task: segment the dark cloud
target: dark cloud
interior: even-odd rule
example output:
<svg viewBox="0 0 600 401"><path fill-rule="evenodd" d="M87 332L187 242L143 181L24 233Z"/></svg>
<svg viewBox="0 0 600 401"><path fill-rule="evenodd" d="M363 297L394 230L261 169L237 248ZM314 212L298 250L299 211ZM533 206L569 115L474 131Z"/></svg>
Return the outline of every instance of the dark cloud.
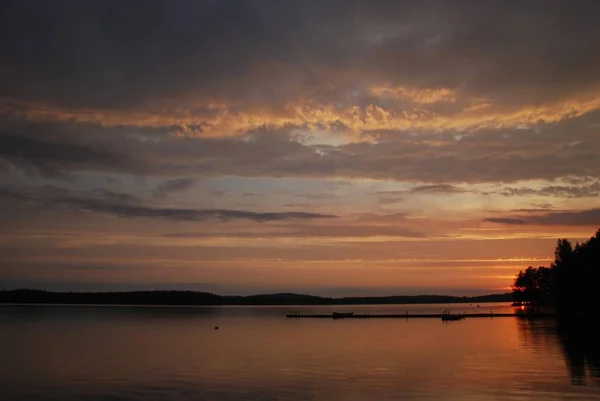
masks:
<svg viewBox="0 0 600 401"><path fill-rule="evenodd" d="M154 191L155 196L160 196L158 197L166 196L172 193L185 191L191 188L195 183L197 179L191 178L183 178L179 179L169 180L158 185Z"/></svg>
<svg viewBox="0 0 600 401"><path fill-rule="evenodd" d="M489 222L502 224L513 225L521 225L526 223L526 221L521 219L515 218L488 218L484 219L485 222Z"/></svg>
<svg viewBox="0 0 600 401"><path fill-rule="evenodd" d="M87 125L64 126L50 123L26 124L13 121L9 126L15 133L0 135L0 160L48 175L64 172L90 171L147 174L165 177L206 177L213 176L276 177L365 178L432 183L415 188L415 192L423 191L452 192L468 191L452 183L507 182L536 179L551 180L567 176L571 180L579 176L600 178L600 141L595 133L594 122L600 120L600 114L595 120L590 117L529 130L488 130L456 140L457 131L414 135L397 131L386 133L390 137L377 143L352 143L339 145L334 153L320 154L315 147L293 140L294 127L276 130L262 129L241 138L177 138L169 136L165 130L100 127ZM542 189L507 187L498 191L507 196L563 196L575 197L592 196L600 191L599 183L548 186ZM185 185L189 182L175 180L173 185ZM576 146L568 146L573 141L581 142ZM444 145L431 146L433 140Z"/></svg>
<svg viewBox="0 0 600 401"><path fill-rule="evenodd" d="M143 268L138 266L117 265L105 264L99 264L95 263L91 264L66 264L64 263L56 266L52 266L52 269L61 270L80 270L88 271L92 270L105 271L118 271L143 270Z"/></svg>
<svg viewBox="0 0 600 401"><path fill-rule="evenodd" d="M391 205L403 202L406 198L407 191L379 191L374 193L378 198L378 202L382 205Z"/></svg>
<svg viewBox="0 0 600 401"><path fill-rule="evenodd" d="M232 138L200 140L196 138L165 141L159 144L146 143L145 150L169 155L169 168L182 173L188 171L206 175L266 176L279 177L358 177L432 183L420 190L460 191L460 187L450 187L451 183L504 182L535 179L553 180L560 177L585 175L600 178L600 159L594 156L600 152L600 142L593 132L592 120L577 122L565 122L556 127L545 126L534 130L489 130L455 140L456 131L415 135L398 131L388 132L389 138L376 143L351 143L338 146L337 152L324 155L318 153L313 146L293 141L289 128L261 134L250 141ZM568 146L573 141L582 141L579 146ZM430 146L433 140L444 144L439 146Z"/></svg>
<svg viewBox="0 0 600 401"><path fill-rule="evenodd" d="M600 195L600 183L597 182L589 185L571 186L553 185L540 188L535 188L519 187L521 188L507 187L504 188L498 193L504 196L529 196L533 195L542 196L566 198L572 198L595 197Z"/></svg>
<svg viewBox="0 0 600 401"><path fill-rule="evenodd" d="M600 209L596 208L592 209L575 211L564 211L548 212L541 214L534 214L526 216L499 218L490 218L484 219L484 221L502 224L520 224L543 225L570 226L596 226L600 225Z"/></svg>
<svg viewBox="0 0 600 401"><path fill-rule="evenodd" d="M577 211L566 211L562 212L558 211L541 215L532 216L528 218L528 223L544 225L562 225L566 226L571 225L594 226L600 226L600 209L596 208L592 209Z"/></svg>
<svg viewBox="0 0 600 401"><path fill-rule="evenodd" d="M31 233L31 241L16 239L28 254L45 255L60 251L66 256L93 254L84 237L103 243L120 235L151 245L157 238L143 239L173 222L189 221L206 237L280 238L285 235L307 239L312 251L344 246L360 258L365 249L356 242L375 244L387 253L402 252L384 237L412 237L429 241L411 241L407 255L430 254L443 246L453 247L445 255L457 254L455 240L432 248L431 237L456 236L483 209L517 210L489 215L488 224L510 225L492 229L493 235L520 224L545 226L543 236L562 231L562 226L600 224L594 197L600 196L600 40L600 2L592 1L541 0L502 2L471 0L394 1L356 0L301 1L259 0L138 1L6 0L0 3L0 218L16 235ZM419 211L409 218L388 214L366 215L365 210L405 201L401 210ZM319 258L293 241L275 241L272 248L295 248L302 260ZM468 203L416 202L417 195L447 198L469 196ZM55 246L66 227L75 231L73 248ZM119 248L130 257L134 251L125 243L101 246L102 258ZM530 204L543 198L561 207L588 208L582 211L553 209ZM405 191L370 194L388 185L382 181L396 181ZM343 190L316 181L348 180L353 187ZM228 242L223 256L232 260L240 244ZM470 242L461 254L491 252ZM293 188L272 179L305 178ZM115 220L115 216L143 219L144 225ZM190 190L181 203L164 197ZM183 246L163 246L174 250L174 261L183 256ZM279 222L259 228L238 221ZM209 220L237 220L235 224L210 224ZM525 255L529 239L517 241ZM272 251L254 246L257 257ZM326 214L335 207L344 218ZM143 198L118 191L145 194Z"/></svg>
<svg viewBox="0 0 600 401"><path fill-rule="evenodd" d="M372 80L396 85L408 82L419 87L462 87L476 95L491 97L508 105L512 102L535 103L598 83L600 67L597 38L600 34L597 22L600 8L595 1L570 2L554 0L522 2L442 1L421 2L371 1L307 1L288 3L277 1L145 1L143 7L136 1L111 1L93 2L16 0L3 2L1 15L2 86L6 96L39 99L80 107L107 107L139 105L155 99L202 92L209 97L276 104L300 93L324 100L336 97Z"/></svg>
<svg viewBox="0 0 600 401"><path fill-rule="evenodd" d="M3 29L2 49L7 61L5 68L21 79L4 81L9 95L50 100L68 105L102 107L137 105L147 99L202 89L216 96L220 89L225 95L237 85L241 95L253 86L251 79L261 79L260 69L272 64L299 63L302 52L315 52L312 56L326 54L316 41L323 30L313 31L317 26L312 19L318 17L321 21L334 18L334 11L344 10L335 4L324 6L309 2L304 5L286 5L272 1L250 3L239 1L166 2L150 0L141 7L137 1L111 1L87 4L69 1L59 1L52 4L42 1L4 2L1 25ZM276 89L270 85L264 94L256 93L259 98ZM249 92L245 97L255 97Z"/></svg>
<svg viewBox="0 0 600 401"><path fill-rule="evenodd" d="M332 199L337 197L337 195L333 193L329 192L326 192L322 193L288 193L288 195L292 195L296 197L313 200L319 200Z"/></svg>
<svg viewBox="0 0 600 401"><path fill-rule="evenodd" d="M469 192L468 190L449 184L437 184L433 185L424 185L415 187L411 189L411 192L416 193L422 192L429 193L462 193Z"/></svg>
<svg viewBox="0 0 600 401"><path fill-rule="evenodd" d="M311 205L306 203L289 203L282 205L287 208L307 208L311 207Z"/></svg>
<svg viewBox="0 0 600 401"><path fill-rule="evenodd" d="M549 203L535 203L531 205L537 208L546 210L551 209L557 208L555 206Z"/></svg>
<svg viewBox="0 0 600 401"><path fill-rule="evenodd" d="M383 225L378 224L374 225L367 220L363 221L337 222L337 224L318 225L310 224L289 224L284 227L286 231L278 232L265 232L260 234L260 238L279 238L283 237L306 238L368 238L374 236L405 237L406 238L428 238L429 232L411 228L402 223ZM170 237L195 238L201 238L214 237L214 233L203 232L205 233L177 233L169 234ZM239 231L233 234L224 234L224 236L233 236L243 238L257 238L257 233L249 231Z"/></svg>
<svg viewBox="0 0 600 401"><path fill-rule="evenodd" d="M401 190L390 190L388 191L378 191L373 193L373 195L393 196L401 196L406 195L407 191Z"/></svg>
<svg viewBox="0 0 600 401"><path fill-rule="evenodd" d="M512 213L544 213L548 212L548 208L522 208L520 209L515 209L509 211Z"/></svg>
<svg viewBox="0 0 600 401"><path fill-rule="evenodd" d="M27 195L28 194L13 189L0 187L0 201L9 202L17 201L17 202L31 199L31 196Z"/></svg>
<svg viewBox="0 0 600 401"><path fill-rule="evenodd" d="M70 137L64 137L60 139L52 138L45 138L40 135L35 136L0 133L0 158L25 169L37 172L43 175L54 175L69 172L86 170L99 171L124 171L136 172L137 168L130 158L116 151L107 149L101 145L82 141L78 141Z"/></svg>
<svg viewBox="0 0 600 401"><path fill-rule="evenodd" d="M576 186L580 186L585 184L589 184L589 183L594 181L595 180L591 177L581 176L583 177L565 177L564 180L567 183Z"/></svg>
<svg viewBox="0 0 600 401"><path fill-rule="evenodd" d="M160 208L143 206L123 205L108 205L84 202L76 202L73 206L77 209L82 209L102 213L113 214L122 217L136 217L163 218L171 220L194 221L199 221L213 219L223 220L242 219L246 219L261 222L273 221L291 219L308 219L331 218L336 216L316 213L296 212L269 212L263 213L235 210L229 210L211 209L207 210L189 209Z"/></svg>
<svg viewBox="0 0 600 401"><path fill-rule="evenodd" d="M40 187L0 187L0 201L8 202L7 206L10 207L12 202L20 206L26 205L33 206L42 206L43 208L70 209L79 209L81 205L82 210L88 209L87 205L91 208L95 205L99 206L104 205L131 205L139 203L139 199L129 194L115 192L104 189L96 189L89 191L81 191L58 187L51 185L47 185Z"/></svg>
<svg viewBox="0 0 600 401"><path fill-rule="evenodd" d="M550 188L544 196L593 196L598 192L588 180L600 178L600 143L596 129L600 116L592 107L579 118L569 118L572 109L582 109L571 95L600 86L598 3L547 1L520 2L442 1L421 2L307 1L286 4L276 1L209 1L187 2L147 1L142 8L137 1L79 2L75 1L3 1L0 16L0 99L19 99L10 109L23 118L11 119L13 128L26 121L35 101L42 101L57 108L42 110L40 120L52 120L53 114L66 114L64 124L49 135L48 124L27 125L0 137L0 159L47 175L75 171L141 172L166 178L207 176L365 178L432 183L414 191L458 192L452 183L502 182L571 176L573 188L590 185L588 195L575 189ZM457 125L409 129L395 126L393 117L419 115L428 121L452 116L471 105L462 100L429 103L427 110L415 111L414 103L369 93L370 85L421 90L446 89L499 105L498 113L485 128L478 127L475 134ZM294 140L294 131L342 132L350 122L366 126L361 134L377 138L377 142L326 145ZM541 117L532 119L533 127L501 119L514 108L522 115L535 115L537 105L567 101L567 108L552 113L562 122L550 124ZM83 123L66 109L101 115L119 112L120 118L103 126ZM223 123L226 138L209 139L202 130L228 116L239 116L240 125ZM393 120L382 128L368 128L377 110L366 111L367 104L385 108ZM293 120L290 108L299 99L308 99L300 114L316 111L316 121ZM162 110L193 122L164 126ZM172 138L168 132L188 130L201 136L193 138ZM536 195L522 188L507 188L506 195ZM269 122L283 120L276 130ZM257 110L271 118L257 118Z"/></svg>
<svg viewBox="0 0 600 401"><path fill-rule="evenodd" d="M145 205L142 201L129 195L103 190L96 190L87 192L69 190L52 186L46 186L40 189L22 189L0 188L0 202L4 202L9 207L16 202L22 207L24 203L46 210L65 210L94 212L128 218L159 218L176 221L200 221L213 219L220 220L244 219L262 222L295 219L309 219L332 218L337 216L325 214L289 211L291 212L255 212L239 210L215 209L198 209L164 208Z"/></svg>

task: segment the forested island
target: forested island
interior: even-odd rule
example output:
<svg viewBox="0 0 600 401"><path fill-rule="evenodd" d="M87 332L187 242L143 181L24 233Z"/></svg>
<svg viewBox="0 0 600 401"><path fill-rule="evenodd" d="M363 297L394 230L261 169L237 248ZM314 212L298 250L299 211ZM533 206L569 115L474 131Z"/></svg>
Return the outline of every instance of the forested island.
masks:
<svg viewBox="0 0 600 401"><path fill-rule="evenodd" d="M371 304L411 304L434 303L472 303L501 302L512 301L512 293L486 295L471 297L462 297L437 295L396 296L378 297L352 297L334 298L288 293L241 296L222 296L210 293L190 291L142 291L120 292L53 292L37 290L21 289L22 290L0 291L0 303L23 304L75 304L110 305L242 305L348 305Z"/></svg>
<svg viewBox="0 0 600 401"><path fill-rule="evenodd" d="M547 307L555 309L559 313L600 313L600 297L598 293L600 281L600 228L594 236L582 243L576 243L574 247L568 239L558 239L554 255L554 260L549 266L529 267L525 271L520 271L514 281L513 290L515 303L525 305L534 308L542 308Z"/></svg>

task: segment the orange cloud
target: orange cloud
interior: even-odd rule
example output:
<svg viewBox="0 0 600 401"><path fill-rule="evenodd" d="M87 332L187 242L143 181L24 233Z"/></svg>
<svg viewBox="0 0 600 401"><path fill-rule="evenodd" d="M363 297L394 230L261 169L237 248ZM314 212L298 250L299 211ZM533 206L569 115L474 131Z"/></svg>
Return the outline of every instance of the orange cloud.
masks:
<svg viewBox="0 0 600 401"><path fill-rule="evenodd" d="M446 88L434 89L426 89L422 90L404 87L396 87L374 86L369 89L373 95L380 97L385 97L387 96L395 98L408 100L414 103L427 105L442 102L454 102L458 99L458 93L454 90Z"/></svg>
<svg viewBox="0 0 600 401"><path fill-rule="evenodd" d="M212 137L235 136L263 127L280 128L287 126L305 126L311 129L322 129L339 130L341 126L352 138L359 138L361 133L382 130L408 130L412 129L473 131L485 128L513 127L519 125L534 125L542 121L550 123L576 117L600 108L600 93L596 90L568 99L564 99L548 104L524 106L513 108L496 104L488 99L460 99L467 105L457 110L443 114L428 107L437 102L456 102L460 94L448 89L431 89L419 90L401 87L389 88L376 86L371 89L372 94L383 97L390 96L406 98L416 106L410 109L387 105L383 106L375 104L338 106L331 104L321 104L309 99L298 99L278 107L257 105L239 109L233 104L201 101L178 105L173 102L144 110L114 110L63 108L47 104L17 101L6 99L0 100L0 113L37 121L64 121L93 123L108 126L157 127L179 127L173 130L174 135Z"/></svg>

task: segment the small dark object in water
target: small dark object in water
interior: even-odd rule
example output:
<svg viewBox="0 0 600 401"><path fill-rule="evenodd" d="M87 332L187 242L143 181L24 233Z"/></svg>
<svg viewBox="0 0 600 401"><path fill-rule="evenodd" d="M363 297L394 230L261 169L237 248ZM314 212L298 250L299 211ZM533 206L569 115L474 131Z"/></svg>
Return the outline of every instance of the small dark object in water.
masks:
<svg viewBox="0 0 600 401"><path fill-rule="evenodd" d="M461 320L465 318L465 315L463 314L451 314L449 310L445 310L442 315L441 317L442 321L450 321Z"/></svg>
<svg viewBox="0 0 600 401"><path fill-rule="evenodd" d="M333 318L338 318L351 317L355 314L352 312L333 312L332 315Z"/></svg>
<svg viewBox="0 0 600 401"><path fill-rule="evenodd" d="M219 330L219 326L215 326L214 329L215 330Z"/></svg>
<svg viewBox="0 0 600 401"><path fill-rule="evenodd" d="M451 321L460 320L464 319L464 316L458 315L444 315L441 317L442 321Z"/></svg>

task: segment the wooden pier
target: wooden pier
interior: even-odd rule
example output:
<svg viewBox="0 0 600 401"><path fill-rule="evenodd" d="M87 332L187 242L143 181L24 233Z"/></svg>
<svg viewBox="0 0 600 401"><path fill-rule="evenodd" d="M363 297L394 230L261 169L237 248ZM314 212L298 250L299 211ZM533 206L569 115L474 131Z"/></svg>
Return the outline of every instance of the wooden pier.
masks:
<svg viewBox="0 0 600 401"><path fill-rule="evenodd" d="M306 318L329 319L379 319L383 318L388 319L395 319L434 318L441 319L444 315L443 313L431 314L381 314L357 313L350 315L341 316L332 314L313 314L289 313L285 315L288 318ZM551 313L537 313L533 314L519 313L461 313L461 318L487 318L510 317L531 318L554 317L558 315Z"/></svg>

